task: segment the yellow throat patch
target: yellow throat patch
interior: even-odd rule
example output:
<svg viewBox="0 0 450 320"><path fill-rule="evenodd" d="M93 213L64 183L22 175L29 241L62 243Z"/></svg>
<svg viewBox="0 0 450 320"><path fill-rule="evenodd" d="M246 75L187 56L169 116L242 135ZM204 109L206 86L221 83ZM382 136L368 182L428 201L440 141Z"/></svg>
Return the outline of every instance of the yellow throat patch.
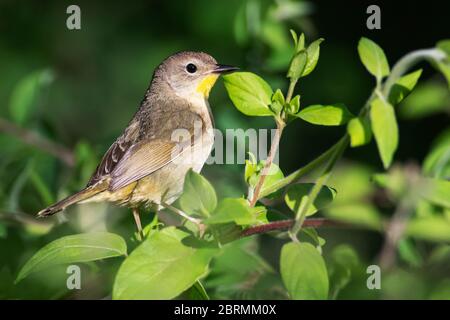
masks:
<svg viewBox="0 0 450 320"><path fill-rule="evenodd" d="M211 74L207 76L201 81L196 90L200 93L206 98L208 98L211 90L217 80L219 76L218 74Z"/></svg>

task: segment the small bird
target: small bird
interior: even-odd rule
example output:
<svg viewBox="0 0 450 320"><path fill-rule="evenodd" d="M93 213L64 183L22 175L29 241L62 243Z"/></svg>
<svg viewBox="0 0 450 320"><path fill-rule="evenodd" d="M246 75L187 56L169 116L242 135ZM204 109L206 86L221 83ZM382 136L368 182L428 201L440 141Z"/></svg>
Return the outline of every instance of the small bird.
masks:
<svg viewBox="0 0 450 320"><path fill-rule="evenodd" d="M214 140L213 128L214 124L208 101L209 94L220 74L239 69L231 66L218 64L212 56L202 52L183 51L175 54L167 58L155 69L152 80L137 111L124 131L110 147L84 189L38 212L39 217L50 216L76 203L107 201L131 207L139 234L142 230L138 208L143 204L147 205L168 206L179 197L182 192L185 174L191 169L197 172L201 170L211 151Z"/></svg>

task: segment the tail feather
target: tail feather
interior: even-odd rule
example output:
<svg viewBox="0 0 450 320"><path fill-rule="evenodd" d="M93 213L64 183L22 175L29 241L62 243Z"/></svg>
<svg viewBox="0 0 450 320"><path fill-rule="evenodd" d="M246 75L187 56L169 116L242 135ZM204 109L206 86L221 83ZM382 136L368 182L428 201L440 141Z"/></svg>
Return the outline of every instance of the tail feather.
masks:
<svg viewBox="0 0 450 320"><path fill-rule="evenodd" d="M86 188L72 195L67 197L52 205L38 212L37 215L39 217L45 217L50 216L58 212L63 210L69 206L76 203L86 200L91 197L102 191L96 188Z"/></svg>

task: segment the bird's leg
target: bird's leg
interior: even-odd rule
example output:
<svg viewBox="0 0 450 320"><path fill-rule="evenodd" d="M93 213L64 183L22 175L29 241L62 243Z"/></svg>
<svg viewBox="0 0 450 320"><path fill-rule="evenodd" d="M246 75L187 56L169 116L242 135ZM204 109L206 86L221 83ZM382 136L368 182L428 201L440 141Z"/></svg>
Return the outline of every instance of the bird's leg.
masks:
<svg viewBox="0 0 450 320"><path fill-rule="evenodd" d="M139 209L135 207L133 207L132 210L133 215L136 225L138 233L138 240L141 241L144 239L144 235L143 233L142 226L140 218Z"/></svg>
<svg viewBox="0 0 450 320"><path fill-rule="evenodd" d="M206 229L206 225L202 223L203 222L199 219L198 219L191 217L187 214L181 210L161 201L160 205L173 212L179 215L189 221L190 221L196 225L199 231L200 238L204 235Z"/></svg>
<svg viewBox="0 0 450 320"><path fill-rule="evenodd" d="M160 205L169 210L192 222L197 225L201 224L201 221L202 220L191 217L187 214L181 210L170 205L166 203L162 202L161 201Z"/></svg>

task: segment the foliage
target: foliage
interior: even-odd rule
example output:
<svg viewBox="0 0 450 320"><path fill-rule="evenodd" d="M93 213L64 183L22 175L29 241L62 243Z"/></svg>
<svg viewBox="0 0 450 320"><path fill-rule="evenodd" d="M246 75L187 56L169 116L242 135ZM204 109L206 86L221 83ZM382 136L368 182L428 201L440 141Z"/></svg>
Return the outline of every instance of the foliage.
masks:
<svg viewBox="0 0 450 320"><path fill-rule="evenodd" d="M247 194L228 181L223 173L206 177L189 170L185 178L183 194L173 206L191 218L180 221L169 211L144 217L144 239L140 240L131 233L131 217L119 218L114 209L100 205L88 205L72 209L69 223L38 221L23 212L34 210L78 189L94 169L101 151L83 141L77 143L72 157L75 165L64 174L57 175L61 162L53 154L10 143L0 135L6 157L0 158L0 169L4 178L0 190L0 201L7 213L0 216L0 254L5 258L0 265L0 298L60 298L70 296L65 284L65 267L69 264L80 264L90 280L100 288L95 297L110 296L114 299L232 298L259 299L264 298L293 299L385 298L409 296L396 279L415 282L421 290L420 295L427 298L448 298L449 280L429 282L435 276L450 277L444 270L450 258L450 183L450 134L445 132L432 144L421 166L396 164L396 153L405 139L398 119L415 119L448 111L448 88L437 81L420 81L422 69L408 73L419 60L427 60L448 79L448 41L439 42L436 48L416 52L418 59L411 61L407 55L391 67L382 48L369 38L361 38L356 50L364 67L375 78L374 87L365 104L358 110L339 102L320 101L316 104L306 104L308 92L297 92L297 87L319 67L324 39L320 38L308 43L305 35L291 31L293 46L289 42L289 35L278 19L283 6L291 5L298 18L309 11L308 5L282 0L262 15L259 1L245 1L241 6L234 25L235 35L241 46L259 40L270 48L266 64L270 71L283 70L289 84L286 91L281 81L248 72L236 72L223 77L228 96L236 109L251 121L260 117L274 121L280 140L286 127L310 126L326 137L334 125L344 134L341 139L315 159L287 174L270 158L258 161L250 153L244 168L238 168ZM369 292L366 287L366 266L383 262L364 254L365 242L355 240L351 245L338 243L342 238L327 234L322 239L319 228L310 227L311 216L325 218L339 226L352 227L345 232L359 237L356 228L384 236L392 231L392 224L400 214L404 218L403 230L393 248L399 260L394 266L384 265L387 275L383 280L383 294ZM45 97L44 93L52 83L54 71L44 69L25 76L12 90L7 118L19 128L30 128L43 137L52 136L45 124L39 121L38 106ZM339 161L347 148L358 148L355 153L365 153L363 148L377 148L385 172L380 173L359 163L346 164ZM274 231L266 237L278 245L269 249L259 246L257 237L245 237L247 231ZM25 251L18 261L5 249L10 242L13 252ZM280 222L290 221L289 228L269 229ZM423 271L433 269L423 277L411 276L415 270ZM29 288L44 288L49 291L33 293ZM276 150L279 143L274 138L272 147ZM251 14L257 14L259 19L247 19ZM21 196L26 193L32 196L24 200Z"/></svg>

